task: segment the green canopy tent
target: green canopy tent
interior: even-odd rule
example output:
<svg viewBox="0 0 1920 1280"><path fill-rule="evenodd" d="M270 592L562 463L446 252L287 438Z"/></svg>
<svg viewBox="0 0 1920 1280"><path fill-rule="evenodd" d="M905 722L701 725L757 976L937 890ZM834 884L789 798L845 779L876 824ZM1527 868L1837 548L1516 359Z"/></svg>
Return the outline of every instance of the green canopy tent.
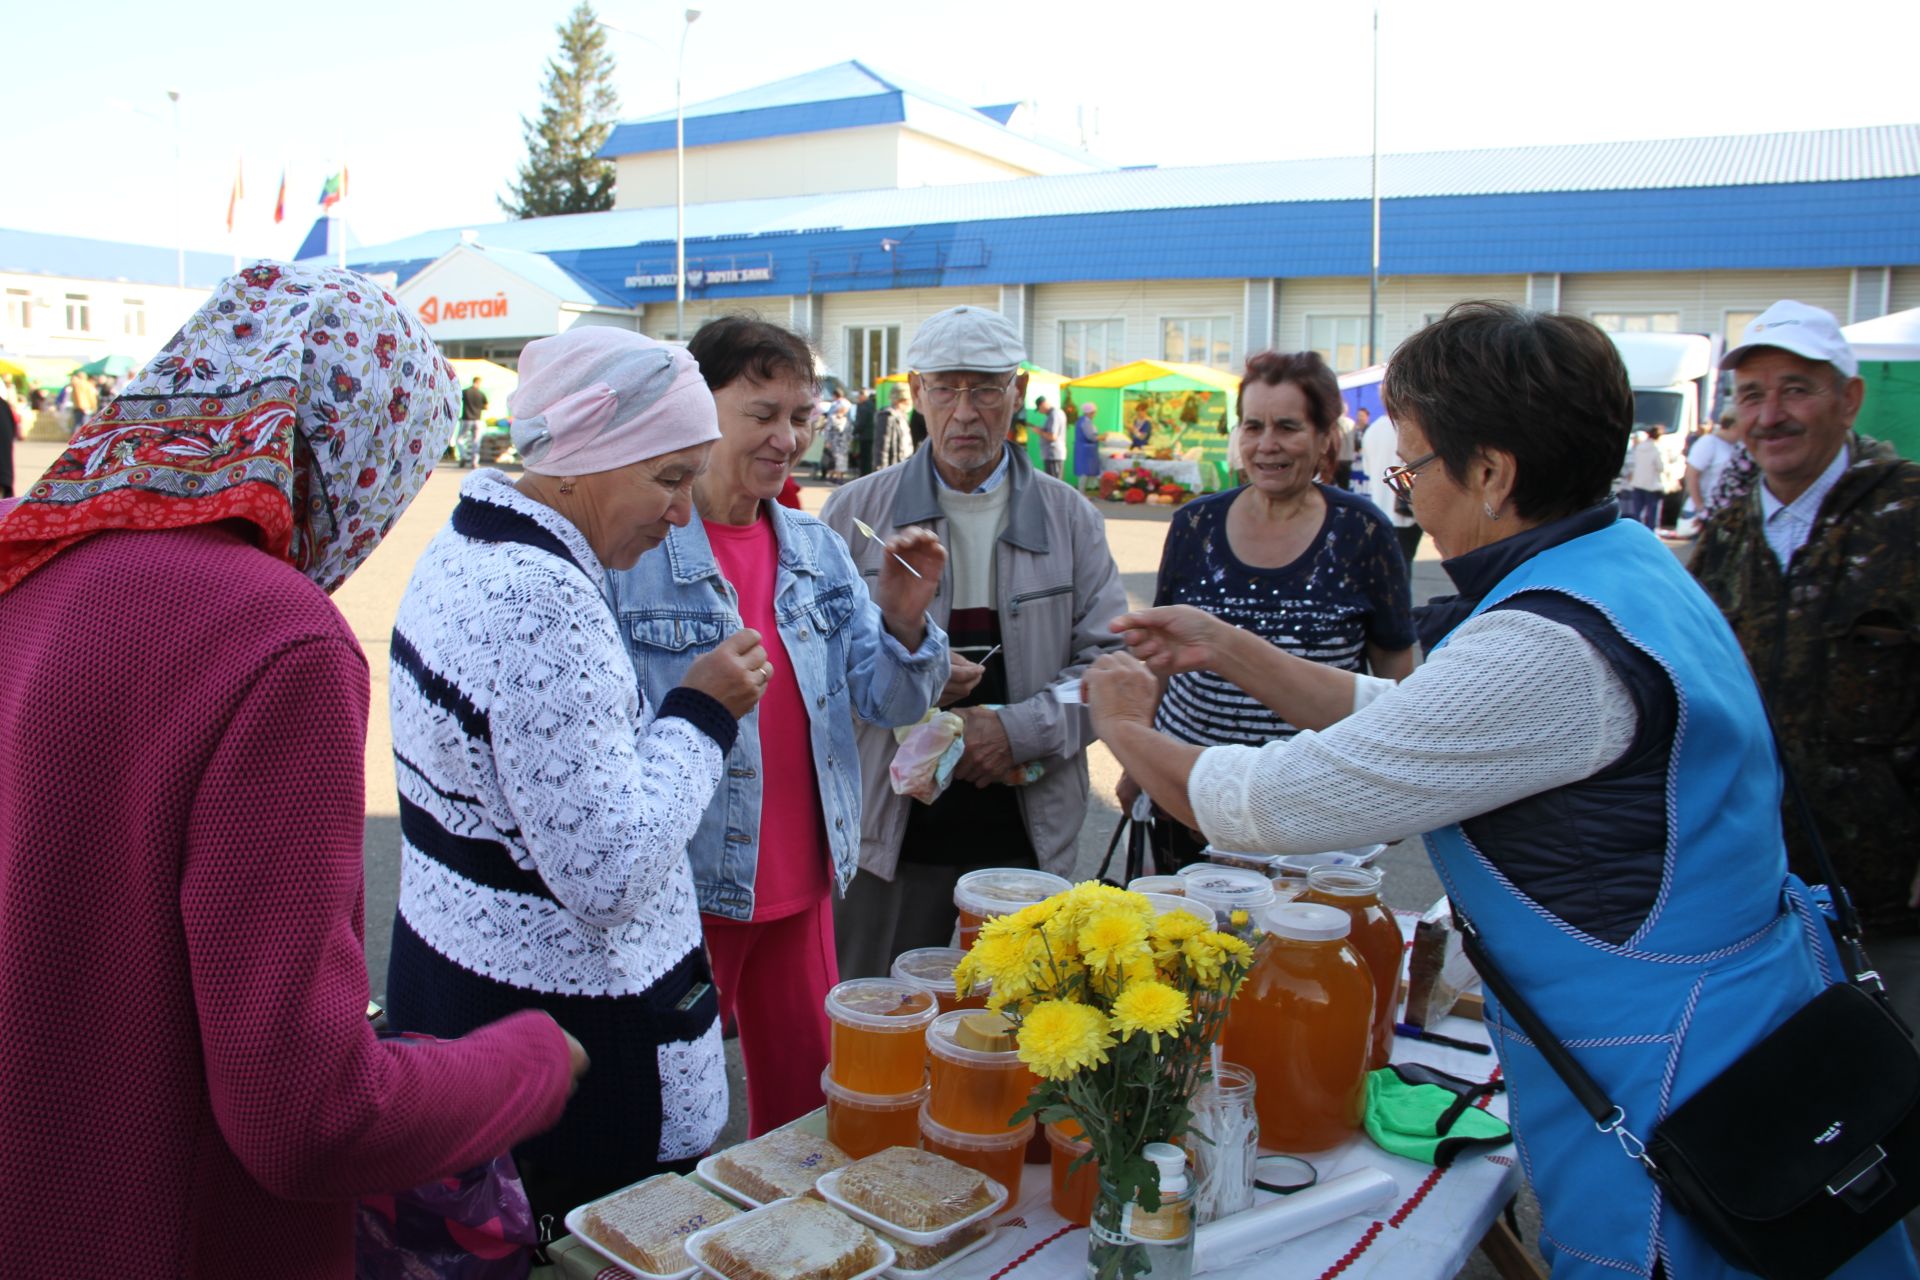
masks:
<svg viewBox="0 0 1920 1280"><path fill-rule="evenodd" d="M80 366L79 372L91 377L111 376L117 378L124 377L136 367L136 361L124 355L105 355Z"/></svg>
<svg viewBox="0 0 1920 1280"><path fill-rule="evenodd" d="M1856 429L1864 435L1888 441L1907 459L1920 460L1920 307L1851 325L1843 330L1860 363L1859 373L1866 385L1865 401L1855 423Z"/></svg>
<svg viewBox="0 0 1920 1280"><path fill-rule="evenodd" d="M1202 467L1224 472L1232 404L1240 382L1237 374L1203 365L1172 361L1142 360L1064 383L1060 392L1076 406L1091 402L1098 406L1095 422L1104 436L1129 430L1137 408L1144 406L1155 423L1148 450L1170 449L1178 456L1189 456L1197 448ZM1075 478L1072 470L1073 450L1069 450L1069 479ZM1102 456L1112 452L1103 445Z"/></svg>

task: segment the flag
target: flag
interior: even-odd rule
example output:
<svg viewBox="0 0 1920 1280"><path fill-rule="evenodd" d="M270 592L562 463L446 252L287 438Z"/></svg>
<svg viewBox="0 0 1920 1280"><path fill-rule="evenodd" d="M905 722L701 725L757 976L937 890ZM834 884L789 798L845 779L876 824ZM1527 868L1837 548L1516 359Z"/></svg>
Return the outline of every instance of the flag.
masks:
<svg viewBox="0 0 1920 1280"><path fill-rule="evenodd" d="M323 185L318 204L324 209L329 208L344 197L346 185L346 172L344 168L340 173L329 176Z"/></svg>
<svg viewBox="0 0 1920 1280"><path fill-rule="evenodd" d="M274 212L274 222L277 224L283 221L285 213L286 197L286 174L283 166L283 171Z"/></svg>
<svg viewBox="0 0 1920 1280"><path fill-rule="evenodd" d="M226 225L229 232L233 232L238 202L244 197L242 165L236 161L236 173L230 193L229 207L227 213Z"/></svg>

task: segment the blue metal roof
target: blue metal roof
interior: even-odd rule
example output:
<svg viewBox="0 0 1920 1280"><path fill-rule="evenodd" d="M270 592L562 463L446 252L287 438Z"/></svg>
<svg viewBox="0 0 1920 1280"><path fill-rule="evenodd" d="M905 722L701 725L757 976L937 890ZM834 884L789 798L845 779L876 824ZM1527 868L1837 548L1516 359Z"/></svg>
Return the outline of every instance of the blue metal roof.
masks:
<svg viewBox="0 0 1920 1280"><path fill-rule="evenodd" d="M32 274L159 285L175 285L178 279L177 249L6 229L0 229L0 270ZM210 288L232 273L233 256L190 250L185 255L185 282L189 287Z"/></svg>
<svg viewBox="0 0 1920 1280"><path fill-rule="evenodd" d="M1407 274L1802 268L1920 264L1920 124L1817 133L1383 157L1383 271ZM967 185L714 203L688 209L688 258L711 267L749 260L772 268L770 281L706 285L697 293L716 298L933 286L1107 280L1365 275L1369 237L1364 158L1029 178ZM665 273L673 251L673 209L666 207L530 220L478 229L488 245L543 254L628 305L671 297L672 287L628 288L628 277ZM356 265L410 275L460 240L450 228L348 255Z"/></svg>
<svg viewBox="0 0 1920 1280"><path fill-rule="evenodd" d="M1089 155L1051 140L1028 136L1006 127L1017 104L979 109L944 94L879 71L860 61L849 61L683 108L685 143L689 147L836 130L873 125L907 123L918 113L931 113L988 127L1020 146L1038 146L1086 169L1106 167ZM675 148L675 113L667 111L616 126L596 155L603 159Z"/></svg>
<svg viewBox="0 0 1920 1280"><path fill-rule="evenodd" d="M561 302L582 305L625 308L631 305L628 299L566 268L545 254L476 244L475 248L507 269L559 298Z"/></svg>

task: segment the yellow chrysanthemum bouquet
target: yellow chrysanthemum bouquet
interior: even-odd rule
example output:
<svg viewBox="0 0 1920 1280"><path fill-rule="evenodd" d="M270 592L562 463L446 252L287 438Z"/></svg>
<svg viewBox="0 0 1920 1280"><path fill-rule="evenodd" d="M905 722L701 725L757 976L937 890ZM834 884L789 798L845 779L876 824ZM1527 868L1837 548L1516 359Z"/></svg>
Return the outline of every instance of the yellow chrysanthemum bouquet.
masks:
<svg viewBox="0 0 1920 1280"><path fill-rule="evenodd" d="M1252 962L1252 946L1190 911L1156 912L1146 896L1090 881L1021 910L989 920L954 974L958 996L991 983L990 1008L1004 1013L1016 1026L1018 1055L1041 1080L1028 1105L1011 1119L1074 1120L1081 1124L1104 1179L1125 1202L1137 1199L1150 1209L1158 1205L1156 1174L1141 1153L1147 1143L1179 1140L1190 1120L1189 1100L1208 1076L1211 1050L1223 1030L1227 1007Z"/></svg>

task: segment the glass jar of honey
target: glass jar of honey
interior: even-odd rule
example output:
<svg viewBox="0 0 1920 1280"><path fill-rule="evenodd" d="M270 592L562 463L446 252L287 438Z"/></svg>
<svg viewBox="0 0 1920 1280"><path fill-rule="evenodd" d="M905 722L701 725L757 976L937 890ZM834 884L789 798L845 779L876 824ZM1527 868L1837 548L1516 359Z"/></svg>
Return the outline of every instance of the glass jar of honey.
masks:
<svg viewBox="0 0 1920 1280"><path fill-rule="evenodd" d="M960 947L964 950L971 947L985 920L1040 902L1073 886L1064 878L1032 868L989 868L963 874L956 883L953 898L958 915Z"/></svg>
<svg viewBox="0 0 1920 1280"><path fill-rule="evenodd" d="M861 1093L884 1096L904 1094L920 1087L925 1075L925 1030L938 1014L938 1005L930 992L890 979L865 978L841 982L828 993L825 1004L831 1027L830 1076L840 1086Z"/></svg>
<svg viewBox="0 0 1920 1280"><path fill-rule="evenodd" d="M1380 900L1383 873L1370 867L1317 866L1309 870L1306 889L1297 900L1325 904L1345 911L1353 922L1348 940L1366 963L1373 981L1375 1000L1369 1061L1369 1070L1385 1067L1391 1058L1401 976L1406 942L1398 924Z"/></svg>
<svg viewBox="0 0 1920 1280"><path fill-rule="evenodd" d="M1255 1103L1263 1145L1285 1152L1320 1151L1339 1144L1362 1124L1373 1011L1373 981L1365 962L1347 941L1352 922L1346 912L1328 905L1293 902L1274 907L1264 918L1266 932L1249 973L1231 1006L1223 1038L1224 1055L1252 1072L1256 1082Z"/></svg>

